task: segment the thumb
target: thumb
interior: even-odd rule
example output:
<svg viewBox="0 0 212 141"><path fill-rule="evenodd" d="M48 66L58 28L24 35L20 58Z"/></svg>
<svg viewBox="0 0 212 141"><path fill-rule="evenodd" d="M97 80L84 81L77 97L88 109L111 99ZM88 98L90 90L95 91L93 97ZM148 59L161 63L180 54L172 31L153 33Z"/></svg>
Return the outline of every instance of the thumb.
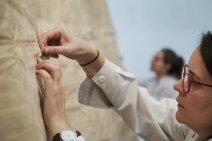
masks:
<svg viewBox="0 0 212 141"><path fill-rule="evenodd" d="M60 46L49 46L45 48L44 53L46 55L55 55L62 54L63 55L64 54L66 49L64 48L66 47Z"/></svg>
<svg viewBox="0 0 212 141"><path fill-rule="evenodd" d="M42 69L38 69L37 71L36 69L36 74L41 76L42 77L44 81L45 87L51 87L52 83L53 85L53 80L50 74L46 71Z"/></svg>

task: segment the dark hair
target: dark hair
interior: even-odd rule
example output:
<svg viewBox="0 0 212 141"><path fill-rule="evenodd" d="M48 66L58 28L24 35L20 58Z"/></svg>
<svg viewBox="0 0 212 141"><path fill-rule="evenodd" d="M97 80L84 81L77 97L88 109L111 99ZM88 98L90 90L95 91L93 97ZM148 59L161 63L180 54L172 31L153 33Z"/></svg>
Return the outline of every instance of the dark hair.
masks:
<svg viewBox="0 0 212 141"><path fill-rule="evenodd" d="M204 63L208 72L209 72L210 76L212 76L212 34L209 30L205 35L203 32L203 34L200 46L200 53Z"/></svg>
<svg viewBox="0 0 212 141"><path fill-rule="evenodd" d="M183 58L177 55L173 50L167 48L163 48L165 49L162 49L162 51L164 54L164 60L165 64L170 64L171 66L171 67L168 72L168 75L170 75L178 79L182 78L181 77L181 73L183 68L184 62Z"/></svg>

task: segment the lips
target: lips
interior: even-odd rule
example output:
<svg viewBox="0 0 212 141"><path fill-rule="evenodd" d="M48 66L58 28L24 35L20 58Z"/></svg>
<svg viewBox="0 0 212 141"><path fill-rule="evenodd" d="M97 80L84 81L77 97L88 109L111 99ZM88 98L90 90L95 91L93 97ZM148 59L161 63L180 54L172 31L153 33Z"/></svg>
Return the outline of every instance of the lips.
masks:
<svg viewBox="0 0 212 141"><path fill-rule="evenodd" d="M179 99L177 98L176 100L178 104L178 106L177 104L178 108L184 108L184 107L181 103Z"/></svg>
<svg viewBox="0 0 212 141"><path fill-rule="evenodd" d="M178 108L185 108L180 104L178 103L177 107L178 105Z"/></svg>

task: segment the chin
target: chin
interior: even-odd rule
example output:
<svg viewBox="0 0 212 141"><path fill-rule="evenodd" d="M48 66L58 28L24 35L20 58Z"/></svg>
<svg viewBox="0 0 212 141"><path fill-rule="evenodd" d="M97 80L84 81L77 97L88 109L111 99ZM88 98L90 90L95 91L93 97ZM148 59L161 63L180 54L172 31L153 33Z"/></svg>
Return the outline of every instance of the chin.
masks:
<svg viewBox="0 0 212 141"><path fill-rule="evenodd" d="M185 119L182 113L178 110L176 113L176 118L179 123L185 123L184 120Z"/></svg>

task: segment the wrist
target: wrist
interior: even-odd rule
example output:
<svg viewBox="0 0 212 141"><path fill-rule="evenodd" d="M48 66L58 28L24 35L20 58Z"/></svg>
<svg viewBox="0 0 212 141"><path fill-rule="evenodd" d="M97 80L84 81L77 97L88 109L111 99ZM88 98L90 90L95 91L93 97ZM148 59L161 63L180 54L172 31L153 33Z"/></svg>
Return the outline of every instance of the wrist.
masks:
<svg viewBox="0 0 212 141"><path fill-rule="evenodd" d="M91 78L92 77L101 69L104 64L105 60L104 56L100 53L98 58L93 62L90 64L85 66L81 66L82 68L85 72L87 76Z"/></svg>
<svg viewBox="0 0 212 141"><path fill-rule="evenodd" d="M93 63L98 60L99 56L99 51L97 49L97 54L95 58L94 58L88 62L84 64L80 64L80 66L84 67L89 65Z"/></svg>
<svg viewBox="0 0 212 141"><path fill-rule="evenodd" d="M47 127L50 131L52 134L53 135L54 135L61 132L63 129L68 128L70 127L67 121L68 120L57 120L59 121L55 121L48 124Z"/></svg>
<svg viewBox="0 0 212 141"><path fill-rule="evenodd" d="M82 51L82 53L78 56L80 57L76 58L76 61L80 64L86 64L92 60L97 56L97 50L93 48L88 48L88 50Z"/></svg>

